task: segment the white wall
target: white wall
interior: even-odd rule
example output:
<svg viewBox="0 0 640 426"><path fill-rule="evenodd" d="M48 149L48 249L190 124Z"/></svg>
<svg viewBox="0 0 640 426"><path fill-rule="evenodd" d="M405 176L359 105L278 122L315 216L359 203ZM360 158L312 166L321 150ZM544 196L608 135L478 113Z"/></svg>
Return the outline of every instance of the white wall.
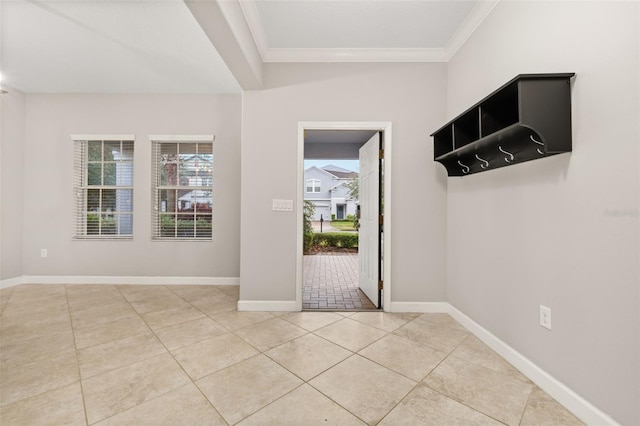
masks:
<svg viewBox="0 0 640 426"><path fill-rule="evenodd" d="M240 193L240 139L241 95L50 95L30 94L26 96L26 136L24 148L24 275L134 276L239 277ZM214 188L213 241L181 242L151 241L151 146L147 136L151 134L215 134L214 151ZM73 189L73 145L70 134L136 134L134 174L134 237L132 241L73 241L75 205ZM48 248L48 259L40 258L40 248Z"/></svg>
<svg viewBox="0 0 640 426"><path fill-rule="evenodd" d="M11 88L7 88L9 93L0 95L0 192L2 199L0 203L0 280L22 276L22 261L23 233L22 228L23 198L23 149L25 133L25 98L23 93Z"/></svg>
<svg viewBox="0 0 640 426"><path fill-rule="evenodd" d="M447 298L456 307L622 424L640 424L639 323L638 153L639 145L639 2L540 2L502 1L448 64L448 118L452 118L519 73L552 72L577 72L572 91L574 152L466 177L448 179ZM538 326L539 304L552 308L552 332ZM631 216L619 217L607 216L612 211L628 212Z"/></svg>
<svg viewBox="0 0 640 426"><path fill-rule="evenodd" d="M297 163L297 130L299 121L391 121L393 125L392 225L393 229L392 301L443 301L445 297L445 193L444 180L433 161L429 133L437 128L444 118L446 64L267 64L265 68L265 91L245 92L243 102L241 292L241 300L294 301L296 293L296 224L301 217L299 212L286 213L271 211L271 199L276 198L297 200L303 190L296 185ZM270 183L267 188L261 183L266 181Z"/></svg>

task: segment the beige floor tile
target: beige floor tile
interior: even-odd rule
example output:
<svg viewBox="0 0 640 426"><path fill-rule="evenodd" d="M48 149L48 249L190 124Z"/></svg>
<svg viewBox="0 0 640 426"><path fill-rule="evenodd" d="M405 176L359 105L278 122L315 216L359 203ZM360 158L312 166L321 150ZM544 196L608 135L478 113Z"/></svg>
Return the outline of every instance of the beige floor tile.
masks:
<svg viewBox="0 0 640 426"><path fill-rule="evenodd" d="M130 301L131 305L136 311L138 314L142 314L159 311L164 311L177 308L182 308L190 306L185 300L177 296L171 294L167 296L162 296L150 297L134 301Z"/></svg>
<svg viewBox="0 0 640 426"><path fill-rule="evenodd" d="M217 289L228 296L229 296L236 299L237 301L239 298L239 294L240 286L238 285L219 285L217 286L213 286Z"/></svg>
<svg viewBox="0 0 640 426"><path fill-rule="evenodd" d="M492 350L475 336L470 335L450 354L465 361L478 364L493 370L516 378L526 383L531 383L531 381L514 367Z"/></svg>
<svg viewBox="0 0 640 426"><path fill-rule="evenodd" d="M83 379L90 377L152 357L167 352L164 347L152 333L146 333L83 349L78 351L78 360L81 374Z"/></svg>
<svg viewBox="0 0 640 426"><path fill-rule="evenodd" d="M279 317L285 320L308 331L313 331L338 321L344 318L344 316L331 312L294 312L290 313L286 313Z"/></svg>
<svg viewBox="0 0 640 426"><path fill-rule="evenodd" d="M230 332L222 335L172 351L175 358L193 379L198 379L258 354L257 350Z"/></svg>
<svg viewBox="0 0 640 426"><path fill-rule="evenodd" d="M173 350L226 333L227 329L215 321L208 317L205 317L163 328L155 331L156 335L169 350Z"/></svg>
<svg viewBox="0 0 640 426"><path fill-rule="evenodd" d="M310 381L311 385L361 419L370 424L376 424L404 398L415 386L415 382L358 355L354 355L346 360Z"/></svg>
<svg viewBox="0 0 640 426"><path fill-rule="evenodd" d="M307 381L348 357L352 355L352 352L312 334L308 334L269 350L265 354L302 379Z"/></svg>
<svg viewBox="0 0 640 426"><path fill-rule="evenodd" d="M221 292L217 294L192 301L189 302L206 314L212 316L222 312L231 311L235 311L237 308L237 300L229 297Z"/></svg>
<svg viewBox="0 0 640 426"><path fill-rule="evenodd" d="M228 311L212 315L213 319L225 327L230 330L235 330L274 318L274 315L268 312L248 312Z"/></svg>
<svg viewBox="0 0 640 426"><path fill-rule="evenodd" d="M390 334L372 344L359 352L359 354L377 363L382 365L415 381L420 381L448 355L444 352L438 351L429 347L392 334Z"/></svg>
<svg viewBox="0 0 640 426"><path fill-rule="evenodd" d="M150 328L154 330L190 321L204 317L206 315L197 309L190 305L186 305L170 309L142 314L142 317Z"/></svg>
<svg viewBox="0 0 640 426"><path fill-rule="evenodd" d="M346 318L315 331L315 334L333 342L350 350L356 352L362 349L377 340L385 336L387 332L348 318Z"/></svg>
<svg viewBox="0 0 640 426"><path fill-rule="evenodd" d="M305 384L237 424L241 426L255 426L272 425L293 426L304 425L313 426L328 425L351 426L364 425L366 424L310 386Z"/></svg>
<svg viewBox="0 0 640 426"><path fill-rule="evenodd" d="M234 333L261 351L267 350L307 333L306 331L290 323L279 318L272 318L272 319L237 330Z"/></svg>
<svg viewBox="0 0 640 426"><path fill-rule="evenodd" d="M116 287L112 285L67 285L67 295L69 306L73 308L82 305L88 305L107 304L127 301Z"/></svg>
<svg viewBox="0 0 640 426"><path fill-rule="evenodd" d="M49 299L42 299L30 300L23 302L14 301L14 298L9 302L3 311L3 317L8 318L13 318L22 320L29 319L43 319L64 314L68 315L69 309L67 305L67 301L65 296L56 296Z"/></svg>
<svg viewBox="0 0 640 426"><path fill-rule="evenodd" d="M551 426L555 425L574 426L584 425L585 424L576 417L560 404L538 387L534 386L522 419L520 425L523 426Z"/></svg>
<svg viewBox="0 0 640 426"><path fill-rule="evenodd" d="M295 376L264 355L259 355L198 380L197 385L226 421L233 424L245 418L299 386L303 382Z"/></svg>
<svg viewBox="0 0 640 426"><path fill-rule="evenodd" d="M375 312L359 312L349 317L352 319L380 329L389 332L391 332L419 316L419 314L409 313L397 313Z"/></svg>
<svg viewBox="0 0 640 426"><path fill-rule="evenodd" d="M98 306L94 305L85 305L75 308L71 308L71 317L73 326L75 330L85 328L90 328L103 324L126 318L137 317L138 315L128 302L117 302Z"/></svg>
<svg viewBox="0 0 640 426"><path fill-rule="evenodd" d="M69 331L71 330L71 322L68 312L63 312L44 318L12 318L2 315L0 325L0 341L15 341L13 342L28 340L35 337Z"/></svg>
<svg viewBox="0 0 640 426"><path fill-rule="evenodd" d="M442 327L447 327L456 329L462 331L467 332L469 331L449 315L444 313L427 313L418 316L416 320L425 324L429 326Z"/></svg>
<svg viewBox="0 0 640 426"><path fill-rule="evenodd" d="M189 383L189 378L171 356L167 353L83 380L83 386L88 423L93 423L115 415Z"/></svg>
<svg viewBox="0 0 640 426"><path fill-rule="evenodd" d="M27 339L10 338L2 341L0 345L0 362L3 368L46 360L52 356L59 354L75 351L75 345L73 335L70 329L64 331L43 335L35 335L31 336Z"/></svg>
<svg viewBox="0 0 640 426"><path fill-rule="evenodd" d="M117 320L89 328L82 328L74 331L77 349L81 349L122 339L150 332L150 330L142 319L138 317L131 317Z"/></svg>
<svg viewBox="0 0 640 426"><path fill-rule="evenodd" d="M510 425L518 425L533 386L510 376L504 375L488 368L450 356L441 363L424 381L429 387L487 415Z"/></svg>
<svg viewBox="0 0 640 426"><path fill-rule="evenodd" d="M49 425L53 426L64 425L85 425L86 423L81 388L79 383L75 383L70 385L61 387L30 398L24 399L4 407L0 408L0 422L5 425Z"/></svg>
<svg viewBox="0 0 640 426"><path fill-rule="evenodd" d="M190 383L180 388L171 391L163 395L102 421L96 426L119 426L123 425L154 426L160 425L167 426L197 425L226 426L226 423L197 388L194 384Z"/></svg>
<svg viewBox="0 0 640 426"><path fill-rule="evenodd" d="M0 406L2 406L58 388L79 381L78 366L75 352L67 352L37 362L1 369L0 374Z"/></svg>
<svg viewBox="0 0 640 426"><path fill-rule="evenodd" d="M433 348L439 350L449 353L455 349L461 342L465 340L469 333L463 330L453 327L434 325L427 322L416 319L397 329L393 333L401 337L420 343L424 344Z"/></svg>
<svg viewBox="0 0 640 426"><path fill-rule="evenodd" d="M200 300L204 298L216 296L226 296L214 286L204 285L183 285L179 286L172 286L166 287L171 291L191 303L195 301Z"/></svg>
<svg viewBox="0 0 640 426"><path fill-rule="evenodd" d="M430 389L425 384L420 384L395 408L378 424L382 426L387 425L391 426L400 425L412 426L417 425L485 425L489 426L494 425L499 426L501 423L441 394Z"/></svg>
<svg viewBox="0 0 640 426"><path fill-rule="evenodd" d="M169 289L161 285L118 285L117 288L129 302L135 302L164 297L170 298L176 296Z"/></svg>
<svg viewBox="0 0 640 426"><path fill-rule="evenodd" d="M26 284L17 286L16 286L12 294L12 302L24 302L30 300L47 299L58 296L64 296L66 293L66 289L65 285L37 284Z"/></svg>

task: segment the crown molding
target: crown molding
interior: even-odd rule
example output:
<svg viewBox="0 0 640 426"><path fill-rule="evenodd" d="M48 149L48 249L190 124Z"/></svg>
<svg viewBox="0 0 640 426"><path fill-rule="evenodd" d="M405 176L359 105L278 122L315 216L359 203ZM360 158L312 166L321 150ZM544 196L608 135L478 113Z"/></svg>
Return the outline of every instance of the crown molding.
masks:
<svg viewBox="0 0 640 426"><path fill-rule="evenodd" d="M437 48L433 49L425 48L370 48L366 49L360 48L315 48L311 49L287 48L268 48L263 54L263 58L265 62L444 62L448 59L445 49Z"/></svg>
<svg viewBox="0 0 640 426"><path fill-rule="evenodd" d="M254 0L239 1L239 4L256 47L264 63L274 62L448 62L484 20L500 0L480 0L444 48L437 48L297 48L269 48L263 25Z"/></svg>
<svg viewBox="0 0 640 426"><path fill-rule="evenodd" d="M448 62L464 44L486 18L499 2L499 0L480 0L458 29L451 38L444 49L446 53L446 61Z"/></svg>

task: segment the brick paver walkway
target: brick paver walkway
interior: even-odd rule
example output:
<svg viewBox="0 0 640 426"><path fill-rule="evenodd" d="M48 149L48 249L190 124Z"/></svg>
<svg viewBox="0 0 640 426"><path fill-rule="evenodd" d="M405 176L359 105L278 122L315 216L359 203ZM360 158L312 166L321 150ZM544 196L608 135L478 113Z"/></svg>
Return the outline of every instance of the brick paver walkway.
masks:
<svg viewBox="0 0 640 426"><path fill-rule="evenodd" d="M341 310L355 309L377 309L358 287L358 254L329 253L320 255L304 255L304 264L303 309Z"/></svg>

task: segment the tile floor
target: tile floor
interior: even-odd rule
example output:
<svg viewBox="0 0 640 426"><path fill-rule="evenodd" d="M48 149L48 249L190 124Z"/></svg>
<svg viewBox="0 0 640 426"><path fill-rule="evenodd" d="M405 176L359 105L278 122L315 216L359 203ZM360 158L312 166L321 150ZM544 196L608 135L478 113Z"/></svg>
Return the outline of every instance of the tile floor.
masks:
<svg viewBox="0 0 640 426"><path fill-rule="evenodd" d="M325 310L375 310L376 307L359 288L358 279L358 254L329 253L320 255L305 255L303 263L303 309L308 310L314 309Z"/></svg>
<svg viewBox="0 0 640 426"><path fill-rule="evenodd" d="M88 424L111 425L302 425L374 425L507 424L511 425L580 424L582 423L446 314L392 314L380 312L309 312L293 313L237 312L238 287L188 286L22 285L0 291L0 425Z"/></svg>

